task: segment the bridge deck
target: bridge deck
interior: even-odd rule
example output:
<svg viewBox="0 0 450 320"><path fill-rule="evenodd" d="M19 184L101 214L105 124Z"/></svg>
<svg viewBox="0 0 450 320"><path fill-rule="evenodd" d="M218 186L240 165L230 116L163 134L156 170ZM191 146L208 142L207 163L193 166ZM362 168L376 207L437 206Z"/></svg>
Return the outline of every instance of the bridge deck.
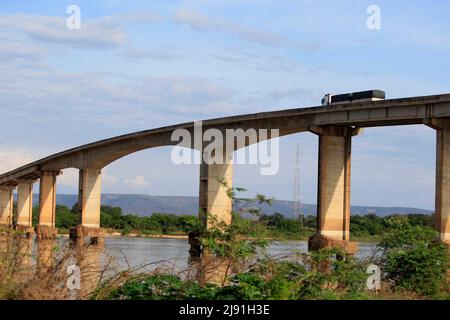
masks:
<svg viewBox="0 0 450 320"><path fill-rule="evenodd" d="M237 126L245 129L253 127L261 127L265 124L273 128L276 123L280 130L284 129L289 133L305 131L310 126L326 126L324 125L365 127L395 125L426 124L433 118L441 118L450 117L450 94L442 94L440 95L424 96L347 104L289 109L217 118L203 121L203 128L214 127L224 128L228 126L232 128ZM55 168L71 167L70 163L80 162L81 154L87 152L91 152L109 147L124 145L133 141L134 145L130 150L121 151L120 155L113 155L111 160L146 147L136 147L136 142L154 136L170 134L173 130L180 129L193 130L193 121L176 125L169 126L127 134L87 144L60 152L0 175L0 185L16 185L15 179L35 179L39 177L40 171L45 167L52 167L52 163L55 163ZM302 126L294 126L298 122L302 122Z"/></svg>

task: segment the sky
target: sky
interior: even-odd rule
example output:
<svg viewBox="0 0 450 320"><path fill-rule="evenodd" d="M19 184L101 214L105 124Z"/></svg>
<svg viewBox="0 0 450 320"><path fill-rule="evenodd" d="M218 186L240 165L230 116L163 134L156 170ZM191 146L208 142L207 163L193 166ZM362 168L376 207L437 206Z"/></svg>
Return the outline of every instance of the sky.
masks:
<svg viewBox="0 0 450 320"><path fill-rule="evenodd" d="M388 98L394 98L445 93L450 92L450 19L450 3L439 1L354 1L266 0L130 1L107 0L91 1L17 1L0 2L0 173L65 149L122 134L184 122L245 113L317 106L325 92L340 93L382 88ZM351 203L355 205L406 206L430 209L434 207L435 161L435 131L425 126L368 128L353 140L352 159ZM198 165L175 165L170 160L171 147L163 147L138 152L118 160L103 169L103 192L161 195L198 195ZM292 200L296 147L300 147L301 198L304 203L316 203L318 137L310 133L300 133L280 138L280 171L274 176L260 176L258 165L234 165L234 185L248 189L247 195L262 194L284 200ZM67 169L58 179L58 193L77 193L77 170ZM81 29L69 29L66 25L68 5L78 5L81 13ZM368 29L367 21L371 14L366 11L371 4L380 8L380 29Z"/></svg>

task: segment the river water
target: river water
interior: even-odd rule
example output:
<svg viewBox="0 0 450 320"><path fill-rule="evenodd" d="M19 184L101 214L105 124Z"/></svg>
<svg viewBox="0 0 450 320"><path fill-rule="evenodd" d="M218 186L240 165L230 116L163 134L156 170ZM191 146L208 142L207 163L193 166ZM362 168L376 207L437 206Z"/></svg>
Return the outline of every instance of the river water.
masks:
<svg viewBox="0 0 450 320"><path fill-rule="evenodd" d="M189 262L189 245L187 239L175 239L128 237L107 237L102 244L85 246L71 243L68 237L59 237L53 240L36 240L13 237L2 237L0 241L0 252L6 252L8 248L12 248L10 244L16 242L17 250L13 257L21 257L22 268L18 274L25 280L34 274L54 274L55 268L62 267L63 273L71 277L71 272L78 267L80 274L81 291L71 291L71 298L76 298L95 289L100 281L108 277L122 276L120 271L135 272L148 272L157 269L165 273L186 275L196 268ZM256 257L266 254L277 259L297 259L301 261L302 257L294 254L307 252L307 241L272 241L264 252L259 252ZM373 257L376 251L376 243L359 243L356 256L359 260ZM57 287L61 287L59 281Z"/></svg>
<svg viewBox="0 0 450 320"><path fill-rule="evenodd" d="M139 238L117 237L105 238L105 252L117 262L121 265L128 265L132 267L147 265L145 269L152 269L156 266L155 262L162 261L167 265L173 265L179 268L184 268L187 264L189 256L189 246L186 239ZM274 241L268 247L266 252L270 257L280 258L300 252L303 253L307 252L307 241ZM376 244L362 242L358 244L358 251L355 256L360 259L370 258L375 254Z"/></svg>
<svg viewBox="0 0 450 320"><path fill-rule="evenodd" d="M91 245L88 250L92 253L93 260L102 264L109 262L116 269L143 267L143 269L149 271L161 266L172 266L173 268L180 269L187 267L189 259L189 245L187 239L131 237L106 237L103 245ZM67 237L59 237L55 240L43 240L45 241L30 240L28 247L34 258L41 259L54 259L57 252L70 253L75 252ZM297 253L307 253L307 241L272 241L267 248L259 253L260 257L264 254L274 258L282 259L288 256L292 257ZM364 259L373 257L376 251L376 243L370 243L360 242L358 245L358 251L355 256L359 259Z"/></svg>

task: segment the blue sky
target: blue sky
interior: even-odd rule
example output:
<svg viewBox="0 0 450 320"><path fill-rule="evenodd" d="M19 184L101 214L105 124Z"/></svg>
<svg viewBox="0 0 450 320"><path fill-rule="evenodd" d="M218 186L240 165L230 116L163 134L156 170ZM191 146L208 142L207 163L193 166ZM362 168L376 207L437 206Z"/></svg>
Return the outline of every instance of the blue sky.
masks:
<svg viewBox="0 0 450 320"><path fill-rule="evenodd" d="M434 94L449 92L450 48L450 4L439 1L186 1L22 1L0 3L0 167L1 173L60 150L120 134L183 122L228 115L317 105L325 92L348 92L376 88L385 90L388 98ZM352 205L434 207L435 132L423 126L370 128L353 140L352 181ZM170 162L170 147L138 152L120 160L105 168L103 191L110 193L139 193L159 195L196 195L198 190L198 168L193 165L176 166ZM315 203L317 172L317 137L308 132L280 139L280 172L274 176L260 176L256 165L235 165L234 184L249 189L249 196L258 192L281 199L291 200L296 144L300 144L302 198L305 203ZM69 30L65 27L66 9L72 3L81 8L81 30ZM66 170L57 184L60 193L76 193L76 170ZM373 3L381 8L381 30L370 30L366 27L367 7Z"/></svg>

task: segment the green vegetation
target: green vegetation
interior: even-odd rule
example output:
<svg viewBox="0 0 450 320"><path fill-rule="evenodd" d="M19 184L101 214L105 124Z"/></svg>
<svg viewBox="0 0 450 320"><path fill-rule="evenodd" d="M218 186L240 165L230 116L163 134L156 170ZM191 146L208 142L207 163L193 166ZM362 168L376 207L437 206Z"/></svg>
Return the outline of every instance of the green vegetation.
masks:
<svg viewBox="0 0 450 320"><path fill-rule="evenodd" d="M233 275L226 284L222 286L215 284L206 284L202 286L196 281L184 281L178 276L165 274L141 275L130 278L120 286L110 291L106 297L108 299L153 300L170 300L179 299L200 300L204 299L213 300L288 300L311 299L364 299L368 297L365 287L365 283L368 276L365 270L366 264L349 257L344 260L334 258L336 254L345 255L344 253L333 250L326 250L309 256L305 255L306 263L302 264L297 262L281 261L275 261L271 259L264 259L247 271ZM314 267L320 261L331 260L330 272L320 272ZM100 288L93 298L106 298L99 295L104 291ZM307 270L313 268L312 272Z"/></svg>
<svg viewBox="0 0 450 320"><path fill-rule="evenodd" d="M111 229L120 230L124 235L132 232L146 234L169 234L173 235L180 234L187 234L192 228L192 224L196 223L197 218L193 216L185 215L178 216L173 214L155 213L147 217L142 217L132 214L123 214L121 208L106 206L101 206L101 223L102 227Z"/></svg>
<svg viewBox="0 0 450 320"><path fill-rule="evenodd" d="M427 226L411 226L406 218L394 217L390 219L392 231L384 236L379 247L383 254L379 261L358 260L337 248L295 255L289 260L277 260L265 257L228 276L227 280L220 283L203 283L190 279L184 279L179 275L159 273L133 275L118 285L110 286L108 281L102 284L93 295L92 299L162 300L186 299L191 300L289 300L322 299L330 300L349 299L449 299L449 285L446 278L449 257L445 245L436 240L437 233ZM366 283L368 278L367 267L373 263L379 264L383 276L381 290L372 291L367 288ZM225 238L229 237L229 243L225 244L226 248L245 247L236 243L236 239L230 236L210 234L209 242L216 248L213 243L216 238L222 247ZM242 265L243 254L228 258ZM223 234L228 234L230 230L224 230ZM254 250L245 251L250 255Z"/></svg>
<svg viewBox="0 0 450 320"><path fill-rule="evenodd" d="M383 238L379 245L381 252L381 261L386 278L392 281L397 289L416 292L422 295L435 295L445 290L449 286L446 282L446 273L450 266L447 247L442 242L438 241L439 234L434 230L428 227L420 225L412 225L408 219L404 218L388 219L392 231Z"/></svg>
<svg viewBox="0 0 450 320"><path fill-rule="evenodd" d="M431 227L432 217L420 215L381 217L373 215L352 217L351 223L356 237L377 237L381 240L378 246L380 255L360 261L337 247L306 253L297 252L279 259L267 256L265 249L271 236L289 237L294 236L305 237L314 230L315 220L309 217L305 219L287 219L280 214L266 215L251 205L272 202L260 194L254 199L237 199L234 194L242 189L228 189L229 196L237 203L237 209L233 213L233 223L228 225L205 213L200 216L208 219L208 228L195 217L159 213L148 217L140 217L130 214L123 214L120 208L102 206L101 211L101 222L103 227L129 232L196 235L192 239L191 263L183 273L170 268L158 268L153 272L137 273L142 267L122 271L100 282L97 287L92 287L83 298L98 299L166 300L181 299L217 299L238 300L259 299L263 300L346 299L450 299L448 278L449 260L448 250ZM24 243L13 230L8 229L0 233L6 238L8 251L0 253L0 292L0 298L40 298L46 294L59 298L66 298L67 290L60 284L65 282L67 275L64 268L32 274L32 283L25 277L22 251ZM57 226L61 229L67 229L77 224L77 209L57 206ZM367 288L368 272L367 266L376 264L381 270L381 289L374 291ZM60 260L68 259L73 252L68 251ZM61 266L65 264L58 261L52 265ZM82 253L77 253L77 258L83 259ZM30 268L34 272L39 272L39 268ZM53 288L63 288L59 291Z"/></svg>
<svg viewBox="0 0 450 320"><path fill-rule="evenodd" d="M189 215L179 215L164 213L157 213L144 217L133 214L123 214L121 207L101 206L101 227L108 229L115 230L125 235L131 233L147 235L187 235L198 222L197 216ZM272 201L258 194L261 199L236 199L235 203L242 206L235 211L247 212L242 219L247 219L253 214L251 221L257 222L266 228L258 228L258 234L263 233L265 237L270 238L289 240L306 240L316 231L316 216L307 216L302 219L288 218L279 213L269 215L263 213L250 206L259 201ZM396 215L381 217L374 214L363 215L352 215L350 221L351 236L353 241L368 241L379 242L384 234L392 232L392 226L389 222L392 218L400 216ZM67 233L70 228L76 226L78 222L78 217L76 205L71 209L61 205L56 206L56 226L61 233ZM405 217L411 226L433 226L434 216L421 214L408 214L400 217ZM38 210L36 206L33 210L33 224L36 225L38 221Z"/></svg>
<svg viewBox="0 0 450 320"><path fill-rule="evenodd" d="M224 271L219 282L217 278L212 281L194 281L188 278L184 279L177 275L160 273L136 275L115 286L110 286L107 281L93 295L92 299L124 299L143 300L204 299L254 300L275 299L279 300L328 299L427 298L449 298L449 288L446 277L448 266L448 254L446 246L437 240L438 234L428 226L428 217L414 216L381 218L371 215L354 219L353 223L360 234L383 235L379 248L383 254L378 261L358 260L338 248L325 249L307 253L299 253L287 260L276 260L267 256L255 261L255 254L258 249L264 249L268 242L263 238L273 230L294 233L304 225L304 221L290 221L278 214L271 216L264 215L260 211L244 206L233 213L233 223L229 226L209 215L210 225L207 229L198 224L196 232L199 243L198 249L214 259L221 261ZM382 291L369 291L366 285L368 277L367 267L374 262L378 264L384 277L384 285ZM270 204L271 200L259 195L252 202L266 202ZM210 270L201 265L203 276L210 272L217 273L217 267ZM229 195L235 200L235 189L229 189ZM246 205L253 200L245 199Z"/></svg>
<svg viewBox="0 0 450 320"><path fill-rule="evenodd" d="M55 223L57 228L60 233L68 233L71 227L75 227L78 223L78 214L76 214L74 209L72 210L62 205L56 205L56 219ZM33 207L32 220L34 226L38 225L39 210L38 206Z"/></svg>
<svg viewBox="0 0 450 320"><path fill-rule="evenodd" d="M424 226L433 227L434 221L434 215L415 214L401 215L394 215L383 217L378 216L374 214L369 214L364 216L356 215L352 215L350 219L350 227L352 239L357 241L366 240L379 241L383 235L388 234L394 229L394 227L391 222L395 218L403 217L411 226Z"/></svg>

